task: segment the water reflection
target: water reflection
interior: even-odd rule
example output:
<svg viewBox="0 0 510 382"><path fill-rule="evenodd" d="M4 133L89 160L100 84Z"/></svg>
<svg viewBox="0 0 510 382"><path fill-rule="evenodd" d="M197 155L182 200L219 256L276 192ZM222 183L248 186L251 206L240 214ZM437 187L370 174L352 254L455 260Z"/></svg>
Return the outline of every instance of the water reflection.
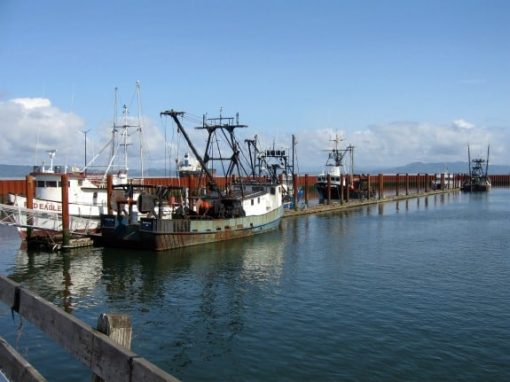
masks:
<svg viewBox="0 0 510 382"><path fill-rule="evenodd" d="M47 300L63 308L68 312L72 312L74 305L79 303L80 299L90 295L101 279L101 258L97 251L90 248L61 253L53 253L34 251L18 250L15 259L15 263L9 272L8 277L22 284L29 289L35 291Z"/></svg>

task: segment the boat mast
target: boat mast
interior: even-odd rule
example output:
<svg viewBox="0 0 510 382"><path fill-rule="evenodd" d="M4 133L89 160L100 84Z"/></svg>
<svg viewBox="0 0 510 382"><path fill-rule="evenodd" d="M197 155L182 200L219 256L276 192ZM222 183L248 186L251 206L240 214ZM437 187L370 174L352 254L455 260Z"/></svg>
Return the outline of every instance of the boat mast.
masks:
<svg viewBox="0 0 510 382"><path fill-rule="evenodd" d="M199 162L202 168L211 184L213 190L219 192L221 196L221 191L214 178L207 168L206 164L192 143L187 133L183 127L178 117L182 117L184 114L184 112L175 111L172 109L165 111L161 112L160 115L170 116L176 124L179 132L181 132L186 140L193 153Z"/></svg>
<svg viewBox="0 0 510 382"><path fill-rule="evenodd" d="M141 176L142 182L144 178L144 170L143 147L143 141L142 118L141 96L140 93L140 81L137 81L136 84L137 101L138 105L138 125L137 129L139 133L139 154L140 158Z"/></svg>
<svg viewBox="0 0 510 382"><path fill-rule="evenodd" d="M488 175L489 158L489 155L490 145L488 145L487 152L486 171L485 169L485 179L487 179Z"/></svg>
<svg viewBox="0 0 510 382"><path fill-rule="evenodd" d="M295 171L295 151L296 141L295 136L296 135L292 134L292 156L291 160L292 166L292 174L294 177Z"/></svg>

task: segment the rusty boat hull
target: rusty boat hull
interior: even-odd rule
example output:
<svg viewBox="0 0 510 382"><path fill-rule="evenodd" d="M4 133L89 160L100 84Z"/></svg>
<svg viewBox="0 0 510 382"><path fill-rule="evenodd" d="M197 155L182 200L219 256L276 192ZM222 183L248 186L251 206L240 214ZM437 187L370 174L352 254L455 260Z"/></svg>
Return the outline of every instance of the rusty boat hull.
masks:
<svg viewBox="0 0 510 382"><path fill-rule="evenodd" d="M170 219L142 218L137 224L125 224L115 215L103 215L101 219L101 234L95 238L101 246L111 247L148 250L153 251L162 251L248 237L274 230L279 226L283 213L283 206L262 215L258 215L224 219Z"/></svg>

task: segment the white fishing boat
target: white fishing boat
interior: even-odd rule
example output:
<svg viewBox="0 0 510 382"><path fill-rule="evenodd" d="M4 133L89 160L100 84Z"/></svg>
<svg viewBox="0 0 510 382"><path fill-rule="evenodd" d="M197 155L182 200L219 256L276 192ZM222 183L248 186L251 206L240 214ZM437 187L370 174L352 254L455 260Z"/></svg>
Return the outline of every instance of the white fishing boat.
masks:
<svg viewBox="0 0 510 382"><path fill-rule="evenodd" d="M350 145L344 148L339 147L341 139L338 135L332 140L334 143L334 147L328 150L328 158L325 165L325 169L317 177L315 187L319 195L319 202L323 203L329 199L334 200L346 199L347 195L353 199L369 199L375 195L375 189L369 189L368 182L360 177L354 175L354 146Z"/></svg>
<svg viewBox="0 0 510 382"><path fill-rule="evenodd" d="M197 159L192 156L189 152L186 152L182 160L178 161L177 166L177 172L180 177L184 177L190 175L197 175L201 173L201 169L200 164Z"/></svg>
<svg viewBox="0 0 510 382"><path fill-rule="evenodd" d="M73 228L78 231L99 229L100 221L100 215L108 212L106 183L107 175L112 173L112 181L114 185L121 185L129 183L143 183L143 150L140 138L140 154L141 178L132 178L128 180L128 150L130 131L135 130L142 136L142 127L140 121L135 124L128 114L128 108L124 105L122 118L118 119L115 114L111 138L98 153L88 163L86 159L83 169L61 165L53 165L58 150L48 150L50 165L35 166L30 174L34 180L34 192L32 210L37 211L44 211L56 213L62 213L62 175L66 173L68 180L69 215L74 217L85 218L80 220L82 227L78 225ZM27 196L9 193L8 198L9 204L15 207L27 208ZM103 170L99 171L95 165L96 160L106 151L110 150L108 162ZM20 233L22 237L26 237L27 216L20 215L17 222L20 227ZM120 190L111 199L113 209L118 201L126 199ZM37 227L44 229L54 225L53 219L47 222L40 218ZM139 100L140 88L137 82L137 94ZM85 159L86 157L86 139L85 141Z"/></svg>

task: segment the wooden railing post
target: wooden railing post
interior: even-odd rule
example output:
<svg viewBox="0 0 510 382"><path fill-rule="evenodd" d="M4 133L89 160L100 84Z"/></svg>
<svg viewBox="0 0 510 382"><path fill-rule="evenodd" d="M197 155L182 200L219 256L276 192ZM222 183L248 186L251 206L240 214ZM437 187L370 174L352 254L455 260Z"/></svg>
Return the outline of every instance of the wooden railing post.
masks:
<svg viewBox="0 0 510 382"><path fill-rule="evenodd" d="M106 335L114 342L126 349L130 350L131 346L132 332L132 324L128 315L122 314L108 314L102 313L99 317L97 323L97 330ZM93 376L93 382L101 382L105 380L96 375Z"/></svg>

